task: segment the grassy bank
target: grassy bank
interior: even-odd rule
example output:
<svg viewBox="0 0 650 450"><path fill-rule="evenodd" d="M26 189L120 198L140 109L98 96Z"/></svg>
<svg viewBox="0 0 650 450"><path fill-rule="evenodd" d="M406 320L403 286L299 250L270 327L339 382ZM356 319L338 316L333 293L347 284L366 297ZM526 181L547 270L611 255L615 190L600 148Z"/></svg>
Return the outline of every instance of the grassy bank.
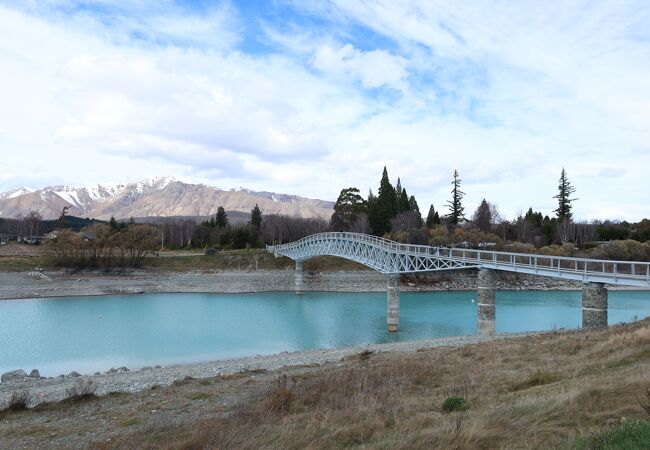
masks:
<svg viewBox="0 0 650 450"><path fill-rule="evenodd" d="M426 349L413 353L363 353L338 363L315 367L296 367L274 372L252 372L201 380L187 379L166 387L131 395L111 396L77 404L56 404L24 412L10 413L0 424L0 437L10 445L51 445L53 433L70 447L79 443L94 448L157 448L180 449L217 448L340 448L344 447L421 449L438 448L482 449L505 448L637 448L646 441L650 411L650 320L602 331L555 333L471 345L466 347Z"/></svg>
<svg viewBox="0 0 650 450"><path fill-rule="evenodd" d="M159 256L145 257L142 270L162 270L182 272L196 270L279 270L293 268L293 262L287 258L277 258L262 249L253 249L249 250L242 250L220 251L213 255L205 255L199 252L177 251L166 251ZM0 270L5 272L28 271L36 268L59 269L52 265L48 258L42 255L30 256L0 256ZM305 262L305 270L333 271L338 270L370 270L366 267L340 258L330 257L317 257Z"/></svg>

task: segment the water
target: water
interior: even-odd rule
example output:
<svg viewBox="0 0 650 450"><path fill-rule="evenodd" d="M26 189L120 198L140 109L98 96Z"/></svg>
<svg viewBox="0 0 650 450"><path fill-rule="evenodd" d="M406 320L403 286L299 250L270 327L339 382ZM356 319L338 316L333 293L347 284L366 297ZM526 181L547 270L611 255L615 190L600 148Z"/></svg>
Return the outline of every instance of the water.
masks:
<svg viewBox="0 0 650 450"><path fill-rule="evenodd" d="M122 366L134 368L159 364L163 365L319 348L328 348L364 344L414 340L476 333L476 292L401 293L399 333L388 333L386 325L386 293L305 293L301 298L289 293L227 294L159 294L61 298L0 301L0 372L21 368L28 371L37 367L47 377L75 370L85 374ZM581 292L502 291L497 293L497 332L514 332L579 327L581 323ZM650 317L650 291L609 291L609 324Z"/></svg>

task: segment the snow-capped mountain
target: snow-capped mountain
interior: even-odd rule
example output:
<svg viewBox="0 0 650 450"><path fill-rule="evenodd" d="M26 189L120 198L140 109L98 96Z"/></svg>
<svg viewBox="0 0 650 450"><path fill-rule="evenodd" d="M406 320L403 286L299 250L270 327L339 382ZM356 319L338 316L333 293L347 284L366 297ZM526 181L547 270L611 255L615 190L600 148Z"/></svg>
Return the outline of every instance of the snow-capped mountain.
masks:
<svg viewBox="0 0 650 450"><path fill-rule="evenodd" d="M0 217L11 218L20 218L32 211L39 212L46 220L59 217L64 207L68 207L67 214L76 216L101 219L139 217L192 216L206 216L215 214L220 205L227 211L249 212L257 203L265 214L284 214L298 217L330 219L333 209L333 202L305 198L293 195L277 194L269 192L256 192L241 188L236 190L225 190L201 184L190 184L179 181L172 177L158 177L138 182L123 184L107 184L88 187L50 186L38 190L22 188L0 193Z"/></svg>

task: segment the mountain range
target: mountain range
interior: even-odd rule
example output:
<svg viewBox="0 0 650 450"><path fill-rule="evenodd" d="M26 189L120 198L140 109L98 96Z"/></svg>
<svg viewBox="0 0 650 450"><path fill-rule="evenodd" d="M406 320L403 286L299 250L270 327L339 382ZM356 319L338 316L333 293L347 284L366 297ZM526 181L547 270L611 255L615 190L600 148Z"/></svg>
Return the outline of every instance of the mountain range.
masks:
<svg viewBox="0 0 650 450"><path fill-rule="evenodd" d="M97 185L92 187L50 186L37 190L24 187L0 193L0 217L9 218L22 218L31 211L39 212L44 219L54 219L60 216L64 207L68 207L68 215L106 220L112 217L119 219L130 218L185 216L190 217L203 217L216 214L218 206L223 206L227 212L249 213L257 203L264 214L282 214L296 217L329 219L333 211L333 202L290 195L267 192L257 192L245 189L225 190L201 184L192 184L179 181L172 177L158 177L133 183Z"/></svg>

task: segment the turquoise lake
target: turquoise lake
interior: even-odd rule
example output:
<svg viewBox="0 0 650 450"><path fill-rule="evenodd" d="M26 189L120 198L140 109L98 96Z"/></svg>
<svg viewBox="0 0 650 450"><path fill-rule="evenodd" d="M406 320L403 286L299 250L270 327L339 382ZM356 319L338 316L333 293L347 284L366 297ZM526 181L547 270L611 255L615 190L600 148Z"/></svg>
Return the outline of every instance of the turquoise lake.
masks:
<svg viewBox="0 0 650 450"><path fill-rule="evenodd" d="M475 302L476 293L469 291L401 293L400 324L398 333L388 333L386 325L386 293L338 293L306 292L300 298L289 292L245 294L159 294L14 300L0 301L0 372L21 368L29 371L37 367L43 376L54 376L75 370L85 374L122 366L133 368L302 350L475 334L477 309ZM516 332L580 327L581 322L581 292L499 291L497 295L497 332ZM650 291L609 291L609 323L628 322L650 316Z"/></svg>

